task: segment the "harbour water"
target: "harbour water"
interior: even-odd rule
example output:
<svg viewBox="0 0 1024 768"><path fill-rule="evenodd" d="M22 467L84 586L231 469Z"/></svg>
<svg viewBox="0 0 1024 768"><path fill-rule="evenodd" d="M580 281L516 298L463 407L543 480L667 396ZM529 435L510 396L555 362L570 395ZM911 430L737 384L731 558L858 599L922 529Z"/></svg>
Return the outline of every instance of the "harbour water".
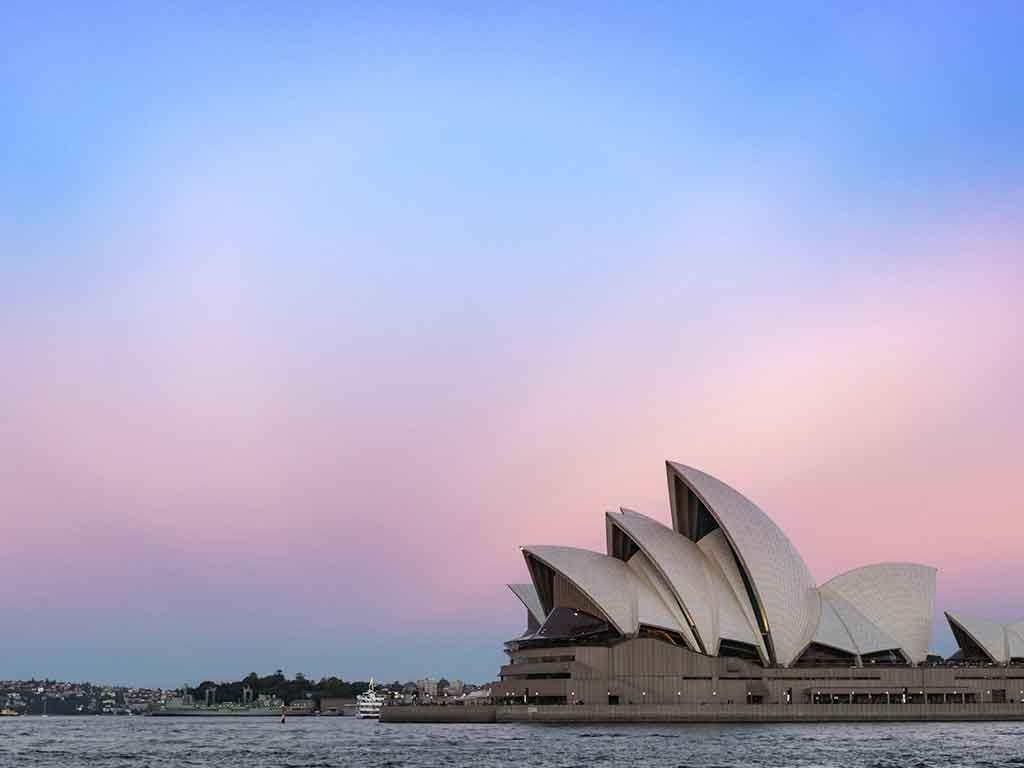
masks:
<svg viewBox="0 0 1024 768"><path fill-rule="evenodd" d="M0 719L0 768L146 766L153 768L192 766L291 768L336 766L391 767L473 766L477 768L504 766L676 766L695 767L800 766L874 767L1024 766L1024 723L744 725L676 725L550 726L525 724L493 725L428 725L388 724L350 718L299 718L282 724L262 718L168 719L136 717L23 717Z"/></svg>

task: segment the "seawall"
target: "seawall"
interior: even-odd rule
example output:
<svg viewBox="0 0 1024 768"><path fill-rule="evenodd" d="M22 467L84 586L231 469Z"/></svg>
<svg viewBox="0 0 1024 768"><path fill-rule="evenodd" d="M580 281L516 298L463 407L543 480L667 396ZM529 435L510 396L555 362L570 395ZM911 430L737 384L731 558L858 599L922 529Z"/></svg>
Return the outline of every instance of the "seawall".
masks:
<svg viewBox="0 0 1024 768"><path fill-rule="evenodd" d="M387 722L432 723L503 723L526 722L551 723L770 723L877 722L1024 721L1024 703L1009 704L875 704L841 704L819 705L808 704L720 705L716 706L632 705L557 705L403 706L382 708L381 720Z"/></svg>

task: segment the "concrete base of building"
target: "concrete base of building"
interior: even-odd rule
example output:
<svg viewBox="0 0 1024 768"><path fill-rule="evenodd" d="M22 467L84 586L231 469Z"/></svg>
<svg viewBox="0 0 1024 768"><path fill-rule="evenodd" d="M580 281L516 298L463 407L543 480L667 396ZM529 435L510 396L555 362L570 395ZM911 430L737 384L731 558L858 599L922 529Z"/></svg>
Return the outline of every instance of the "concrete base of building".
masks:
<svg viewBox="0 0 1024 768"><path fill-rule="evenodd" d="M1024 706L1019 704L913 705L849 705L768 704L764 705L721 705L714 707L691 707L666 705L531 705L454 707L450 706L413 706L387 707L382 710L381 721L396 723L556 723L570 724L657 723L839 723L1024 721Z"/></svg>
<svg viewBox="0 0 1024 768"><path fill-rule="evenodd" d="M805 704L765 704L761 705L724 705L701 707L662 705L521 705L496 707L496 722L592 723L729 723L915 722L996 721L1024 721L1024 704L915 705Z"/></svg>

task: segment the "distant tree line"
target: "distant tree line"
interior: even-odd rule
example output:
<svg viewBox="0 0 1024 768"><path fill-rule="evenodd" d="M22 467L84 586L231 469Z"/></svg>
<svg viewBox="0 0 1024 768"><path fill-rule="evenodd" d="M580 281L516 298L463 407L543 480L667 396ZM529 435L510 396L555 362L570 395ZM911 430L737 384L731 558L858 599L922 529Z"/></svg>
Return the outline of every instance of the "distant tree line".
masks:
<svg viewBox="0 0 1024 768"><path fill-rule="evenodd" d="M293 679L288 679L280 669L271 675L261 676L254 672L237 681L226 682L204 681L189 690L198 702L204 701L207 688L216 688L216 698L218 702L242 701L244 688L249 687L254 691L254 696L265 695L275 696L287 703L302 699L313 699L317 701L324 697L353 698L367 690L370 684L366 681L346 681L334 676L322 678L318 681L307 679L303 673L297 673ZM396 681L390 684L378 685L381 689L401 691L404 685Z"/></svg>

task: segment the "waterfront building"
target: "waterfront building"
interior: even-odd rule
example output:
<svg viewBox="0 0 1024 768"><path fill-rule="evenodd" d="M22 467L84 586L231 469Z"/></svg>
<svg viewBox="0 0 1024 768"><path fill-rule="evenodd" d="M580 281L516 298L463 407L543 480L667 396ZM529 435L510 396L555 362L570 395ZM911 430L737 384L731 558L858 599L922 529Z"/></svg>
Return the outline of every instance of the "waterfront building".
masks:
<svg viewBox="0 0 1024 768"><path fill-rule="evenodd" d="M416 685L418 695L421 700L427 700L434 701L437 699L439 691L439 680L434 678L428 677L417 681Z"/></svg>
<svg viewBox="0 0 1024 768"><path fill-rule="evenodd" d="M464 705L488 705L493 703L491 696L491 690L487 687L473 690L463 695L460 699Z"/></svg>
<svg viewBox="0 0 1024 768"><path fill-rule="evenodd" d="M527 705L674 706L694 714L761 707L785 719L784 707L863 705L871 707L1015 705L1024 714L1024 623L1004 625L951 613L946 614L961 650L952 662L937 663L928 652L935 607L936 569L919 563L893 562L864 565L817 585L799 552L777 525L752 501L720 480L689 466L666 462L671 526L626 508L605 514L606 553L545 544L521 547L530 582L508 585L527 612L524 633L505 644L508 659L490 693L494 701L512 707Z"/></svg>
<svg viewBox="0 0 1024 768"><path fill-rule="evenodd" d="M316 702L312 699L298 699L294 700L287 705L287 715L312 715L316 710Z"/></svg>

